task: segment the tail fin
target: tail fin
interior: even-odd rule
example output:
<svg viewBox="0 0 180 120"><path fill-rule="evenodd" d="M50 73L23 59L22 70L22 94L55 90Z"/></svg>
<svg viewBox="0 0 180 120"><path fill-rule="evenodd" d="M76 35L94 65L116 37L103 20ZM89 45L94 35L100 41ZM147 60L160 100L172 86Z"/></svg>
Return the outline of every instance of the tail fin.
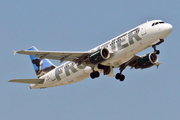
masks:
<svg viewBox="0 0 180 120"><path fill-rule="evenodd" d="M37 76L38 78L50 71L55 68L55 65L53 64L47 59L40 60L40 58L37 58L33 55L29 55L31 60ZM33 46L31 47L27 50L37 51L39 50L35 47Z"/></svg>

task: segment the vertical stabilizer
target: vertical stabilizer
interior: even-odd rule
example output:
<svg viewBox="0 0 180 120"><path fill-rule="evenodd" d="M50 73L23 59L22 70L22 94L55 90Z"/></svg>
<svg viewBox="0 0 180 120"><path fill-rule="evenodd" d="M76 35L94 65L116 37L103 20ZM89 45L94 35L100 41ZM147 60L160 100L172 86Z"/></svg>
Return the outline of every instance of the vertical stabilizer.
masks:
<svg viewBox="0 0 180 120"><path fill-rule="evenodd" d="M40 60L40 58L37 58L33 55L29 55L34 68L37 76L38 78L50 71L55 68L55 65L53 64L47 59ZM27 50L37 51L39 50L35 47L33 46L31 47Z"/></svg>

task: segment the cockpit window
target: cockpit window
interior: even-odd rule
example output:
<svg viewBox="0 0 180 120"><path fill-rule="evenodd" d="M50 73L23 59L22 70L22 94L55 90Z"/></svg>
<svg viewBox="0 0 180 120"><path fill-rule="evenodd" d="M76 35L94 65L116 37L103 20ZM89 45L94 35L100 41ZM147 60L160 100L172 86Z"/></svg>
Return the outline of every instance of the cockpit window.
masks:
<svg viewBox="0 0 180 120"><path fill-rule="evenodd" d="M159 24L165 23L163 21L158 23L161 23Z"/></svg>
<svg viewBox="0 0 180 120"><path fill-rule="evenodd" d="M156 22L151 25L154 26L158 24L163 24L165 22L161 21L160 22Z"/></svg>

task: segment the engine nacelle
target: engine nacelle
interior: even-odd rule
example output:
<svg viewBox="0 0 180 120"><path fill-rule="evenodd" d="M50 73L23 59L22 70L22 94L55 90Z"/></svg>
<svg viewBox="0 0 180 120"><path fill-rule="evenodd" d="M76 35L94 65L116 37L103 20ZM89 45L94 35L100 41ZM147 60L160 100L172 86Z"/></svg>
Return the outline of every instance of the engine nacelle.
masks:
<svg viewBox="0 0 180 120"><path fill-rule="evenodd" d="M110 57L110 54L108 49L104 48L100 49L90 54L89 58L89 62L92 64L97 64L102 62Z"/></svg>
<svg viewBox="0 0 180 120"><path fill-rule="evenodd" d="M150 53L140 58L135 66L136 69L140 68L143 69L151 67L154 65L157 65L158 59L157 55L154 53Z"/></svg>

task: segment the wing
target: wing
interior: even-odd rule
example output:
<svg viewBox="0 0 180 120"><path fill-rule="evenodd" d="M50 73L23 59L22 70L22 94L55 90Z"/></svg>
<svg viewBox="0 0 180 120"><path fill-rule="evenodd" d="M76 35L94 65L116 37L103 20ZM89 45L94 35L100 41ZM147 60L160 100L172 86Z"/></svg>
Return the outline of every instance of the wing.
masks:
<svg viewBox="0 0 180 120"><path fill-rule="evenodd" d="M122 71L128 66L130 66L132 70L133 67L134 69L134 67L137 63L140 58L140 57L135 55L134 57L133 57L128 61L120 65L120 71Z"/></svg>
<svg viewBox="0 0 180 120"><path fill-rule="evenodd" d="M141 57L140 56L136 56L136 54L134 57L129 60L129 61L125 63L126 66L130 66L131 68L131 69L135 67L136 64Z"/></svg>
<svg viewBox="0 0 180 120"><path fill-rule="evenodd" d="M72 61L78 63L79 63L83 60L84 60L87 55L89 55L89 52L69 52L53 51L35 51L25 50L22 50L18 51L14 51L14 55L16 53L30 55L35 55L35 57L37 57L41 59L47 58L48 59L61 60L61 62L66 61Z"/></svg>
<svg viewBox="0 0 180 120"><path fill-rule="evenodd" d="M33 84L43 84L44 83L44 79L13 79L7 82L11 82L22 83Z"/></svg>
<svg viewBox="0 0 180 120"><path fill-rule="evenodd" d="M157 66L157 69L161 63L158 63L158 58L156 54L154 53L150 53L148 54L147 54L143 56L136 56L136 55L130 59L130 60L125 63L121 65L120 66L120 70L122 71L128 66L132 67L130 68L133 69L131 68L140 69L138 68L142 69L145 69L153 66Z"/></svg>

